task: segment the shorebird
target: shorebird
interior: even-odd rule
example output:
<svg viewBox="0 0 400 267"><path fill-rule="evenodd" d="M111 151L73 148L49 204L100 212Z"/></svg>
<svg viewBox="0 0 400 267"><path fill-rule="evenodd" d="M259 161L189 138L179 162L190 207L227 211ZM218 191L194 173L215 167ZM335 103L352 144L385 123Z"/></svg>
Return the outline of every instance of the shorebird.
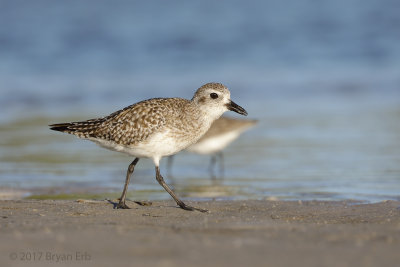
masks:
<svg viewBox="0 0 400 267"><path fill-rule="evenodd" d="M202 155L211 155L210 167L209 167L211 178L214 179L216 178L213 171L218 157L220 165L220 175L222 178L224 169L223 164L223 150L231 143L235 140L245 131L254 126L257 122L257 120L252 120L233 118L223 116L213 122L209 130L194 144L185 149L187 151ZM171 171L173 159L173 155L168 158L168 170L169 174Z"/></svg>
<svg viewBox="0 0 400 267"><path fill-rule="evenodd" d="M227 87L219 83L208 83L198 88L191 100L179 98L154 98L142 101L115 112L105 117L83 121L49 125L51 130L72 134L80 138L90 140L103 147L112 150L125 153L135 158L128 167L123 191L116 208L129 209L125 202L129 182L134 169L140 158L149 158L154 162L157 181L171 196L180 208L187 210L195 210L207 213L207 210L186 205L170 188L165 182L160 172L159 163L162 157L173 155L198 141L207 131L213 122L225 112L230 110L246 116L247 111L230 99L230 92Z"/></svg>

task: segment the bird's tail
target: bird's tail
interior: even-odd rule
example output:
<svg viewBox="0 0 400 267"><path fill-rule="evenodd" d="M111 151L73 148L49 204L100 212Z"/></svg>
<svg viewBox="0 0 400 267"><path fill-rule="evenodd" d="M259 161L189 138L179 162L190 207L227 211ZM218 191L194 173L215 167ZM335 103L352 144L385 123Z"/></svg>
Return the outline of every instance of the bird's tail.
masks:
<svg viewBox="0 0 400 267"><path fill-rule="evenodd" d="M95 120L91 120L78 122L63 123L53 124L49 125L50 129L53 130L75 135L81 138L85 138L94 137L98 128L101 127L103 120L105 119L93 119Z"/></svg>
<svg viewBox="0 0 400 267"><path fill-rule="evenodd" d="M61 123L57 124L53 124L49 125L50 129L53 130L62 132L66 132L69 133L71 131L70 126L72 126L72 123Z"/></svg>

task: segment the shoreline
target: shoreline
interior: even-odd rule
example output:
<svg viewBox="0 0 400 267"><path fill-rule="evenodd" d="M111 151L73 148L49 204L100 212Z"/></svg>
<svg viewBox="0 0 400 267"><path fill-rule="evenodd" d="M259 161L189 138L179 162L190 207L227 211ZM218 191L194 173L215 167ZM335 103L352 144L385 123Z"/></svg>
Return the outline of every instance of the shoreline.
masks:
<svg viewBox="0 0 400 267"><path fill-rule="evenodd" d="M84 266L120 266L129 264L136 266L241 266L245 265L260 266L395 266L400 260L400 201L387 201L371 204L359 204L349 201L277 201L257 200L235 201L186 201L189 205L209 209L210 213L191 212L177 208L173 201L154 201L151 206L140 206L131 201L126 202L132 208L128 210L114 210L111 201L83 200L23 200L12 201L0 200L1 266L19 266L27 262L31 266L40 266L57 263L57 255L61 263L63 255L70 265L81 265L85 254ZM23 253L42 255L40 260L22 261Z"/></svg>
<svg viewBox="0 0 400 267"><path fill-rule="evenodd" d="M102 187L83 188L79 187L48 187L26 188L0 187L0 201L14 200L65 200L88 199L98 200L111 199L119 197L121 193L121 188L113 189ZM283 196L245 197L241 195L225 195L221 194L221 188L209 186L203 186L210 191L214 190L218 194L197 192L187 194L188 188L178 188L177 192L182 199L186 201L196 201L200 202L215 201L241 201L254 200L277 201L289 202L293 201L304 202L316 201L327 202L338 202L345 201L349 203L368 204L373 204L388 201L400 201L399 196L394 196L366 198L361 198L325 197L305 197L301 198L291 197L291 198ZM171 200L171 197L160 187L160 194L154 197L154 191L150 190L138 190L128 191L128 198L133 198L142 201L150 201L154 199L158 201ZM164 195L164 197L159 196Z"/></svg>

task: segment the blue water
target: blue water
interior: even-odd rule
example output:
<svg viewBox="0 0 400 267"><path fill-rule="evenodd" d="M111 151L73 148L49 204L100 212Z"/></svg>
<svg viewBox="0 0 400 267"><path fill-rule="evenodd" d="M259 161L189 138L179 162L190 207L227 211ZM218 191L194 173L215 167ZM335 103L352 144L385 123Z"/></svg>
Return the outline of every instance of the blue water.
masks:
<svg viewBox="0 0 400 267"><path fill-rule="evenodd" d="M371 201L400 198L400 2L387 0L291 1L105 1L0 1L0 188L33 192L73 191L78 190L120 192L125 172L131 158L112 152L105 151L86 141L49 131L47 125L51 123L87 119L104 115L141 100L153 97L191 97L196 88L207 82L216 81L224 83L231 89L232 99L248 111L249 117L260 120L257 127L247 132L225 151L225 178L215 183L209 179L207 168L209 158L190 154L177 156L170 181L181 195L191 198L215 198L339 199ZM155 181L153 167L150 161L142 160L139 165L132 186L132 195L152 199L169 197Z"/></svg>

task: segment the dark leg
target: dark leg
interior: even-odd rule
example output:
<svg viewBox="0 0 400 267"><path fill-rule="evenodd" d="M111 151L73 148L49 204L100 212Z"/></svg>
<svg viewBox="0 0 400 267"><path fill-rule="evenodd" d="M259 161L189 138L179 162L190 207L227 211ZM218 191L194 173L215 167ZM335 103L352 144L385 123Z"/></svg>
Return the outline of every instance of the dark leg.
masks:
<svg viewBox="0 0 400 267"><path fill-rule="evenodd" d="M202 212L208 212L208 210L192 207L187 205L177 197L173 191L168 187L160 173L159 168L160 167L156 166L156 178L159 183L172 197L181 208L185 210L189 210L191 211L196 210Z"/></svg>
<svg viewBox="0 0 400 267"><path fill-rule="evenodd" d="M211 179L213 180L217 179L216 178L214 171L215 168L214 167L216 163L216 156L214 155L212 155L211 158L209 169Z"/></svg>
<svg viewBox="0 0 400 267"><path fill-rule="evenodd" d="M219 159L220 163L219 165L220 169L219 167L220 173L220 178L223 178L224 176L224 158L222 150L221 152L218 152L217 155Z"/></svg>
<svg viewBox="0 0 400 267"><path fill-rule="evenodd" d="M123 191L118 204L116 207L118 209L129 209L129 207L125 204L126 196L127 191L130 180L130 177L134 170L135 165L136 165L139 160L139 158L135 158L129 166L127 171L125 184L124 187Z"/></svg>
<svg viewBox="0 0 400 267"><path fill-rule="evenodd" d="M167 175L168 177L172 177L172 166L174 158L174 155L170 155L172 156L168 156L167 161Z"/></svg>

